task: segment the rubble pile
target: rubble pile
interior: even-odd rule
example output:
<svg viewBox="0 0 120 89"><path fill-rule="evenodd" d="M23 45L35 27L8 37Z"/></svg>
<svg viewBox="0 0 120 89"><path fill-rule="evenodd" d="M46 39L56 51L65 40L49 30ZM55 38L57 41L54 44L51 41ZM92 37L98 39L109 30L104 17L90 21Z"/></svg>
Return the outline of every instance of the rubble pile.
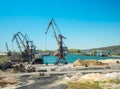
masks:
<svg viewBox="0 0 120 89"><path fill-rule="evenodd" d="M74 74L71 76L67 76L63 79L67 81L65 82L76 83L74 84L78 83L85 84L83 83L87 84L91 83L89 84L95 84L95 83L99 84L100 87L102 87L102 89L120 89L120 72L112 72L114 73L109 73L103 74L97 73L85 74L83 75L79 73Z"/></svg>
<svg viewBox="0 0 120 89"><path fill-rule="evenodd" d="M105 78L106 77L110 79L120 79L120 72L116 73L118 72L112 72L114 73L109 73L105 74Z"/></svg>
<svg viewBox="0 0 120 89"><path fill-rule="evenodd" d="M82 82L88 82L101 81L105 81L113 79L113 80L116 79L120 79L120 72L116 73L118 72L112 72L114 73L110 73L102 74L98 73L84 74L84 75L80 73L73 74L73 76L71 73L71 76L66 76L64 79L68 81L74 81L72 82L76 81L79 82L77 81Z"/></svg>
<svg viewBox="0 0 120 89"><path fill-rule="evenodd" d="M102 81L107 81L107 78L102 74L97 73L93 73L91 74L86 74L80 77L79 80L81 82L89 82Z"/></svg>
<svg viewBox="0 0 120 89"><path fill-rule="evenodd" d="M83 75L80 73L76 73L78 74L75 74L71 77L67 77L63 78L67 81L76 82L82 82L80 83L85 82L89 82L102 81L107 81L107 79L103 74L95 73L87 74Z"/></svg>
<svg viewBox="0 0 120 89"><path fill-rule="evenodd" d="M64 80L69 81L75 82L80 80L78 79L83 75L81 73L77 73L75 74L69 74L65 76Z"/></svg>

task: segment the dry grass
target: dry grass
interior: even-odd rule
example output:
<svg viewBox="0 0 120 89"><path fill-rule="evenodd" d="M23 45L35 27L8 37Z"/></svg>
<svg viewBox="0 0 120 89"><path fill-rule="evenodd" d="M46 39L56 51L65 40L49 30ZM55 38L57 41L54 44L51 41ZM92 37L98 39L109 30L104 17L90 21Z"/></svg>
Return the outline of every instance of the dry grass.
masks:
<svg viewBox="0 0 120 89"><path fill-rule="evenodd" d="M68 83L68 88L66 89L102 89L99 85L99 83L79 83L75 82L77 83Z"/></svg>
<svg viewBox="0 0 120 89"><path fill-rule="evenodd" d="M118 87L119 85L117 86L117 84L120 84L120 80L119 79L115 79L115 80L109 80L109 81L105 81L103 82L103 81L102 82L93 82L93 83L90 83L90 82L80 83L80 82L70 82L68 83L68 88L67 89L103 89L104 88L104 89L108 89L108 87L114 87L116 83L116 87ZM118 89L118 88L110 88L110 89ZM101 85L102 84L102 85ZM119 89L120 89L120 88Z"/></svg>
<svg viewBox="0 0 120 89"><path fill-rule="evenodd" d="M120 84L120 79L116 79L112 80L109 80L108 83L111 83Z"/></svg>
<svg viewBox="0 0 120 89"><path fill-rule="evenodd" d="M0 56L0 64L4 64L6 62L7 58L7 56Z"/></svg>

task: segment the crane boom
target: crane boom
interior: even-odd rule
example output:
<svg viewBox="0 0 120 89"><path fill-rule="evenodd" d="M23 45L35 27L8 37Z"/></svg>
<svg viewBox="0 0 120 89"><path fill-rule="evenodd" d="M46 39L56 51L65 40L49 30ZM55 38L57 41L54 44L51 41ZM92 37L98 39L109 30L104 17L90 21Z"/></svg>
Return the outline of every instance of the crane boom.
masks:
<svg viewBox="0 0 120 89"><path fill-rule="evenodd" d="M57 43L59 47L59 41L57 36L55 30L53 23L54 20L52 18L51 21L50 21L46 31L45 33L46 35L49 29L51 25L54 33L54 36L57 42Z"/></svg>
<svg viewBox="0 0 120 89"><path fill-rule="evenodd" d="M19 42L17 38L16 37L16 42L18 46L18 47L20 50L21 53L22 51L22 49Z"/></svg>
<svg viewBox="0 0 120 89"><path fill-rule="evenodd" d="M19 44L20 45L21 42L22 46L23 44L24 49L28 49L27 48L20 36L21 35L23 39L25 39L26 40L24 36L21 32L17 32L14 36L12 40L12 43L14 39L18 40L15 42L18 44L19 42ZM18 41L19 38L20 42ZM21 46L18 46L19 47Z"/></svg>
<svg viewBox="0 0 120 89"><path fill-rule="evenodd" d="M18 47L21 53L22 51L22 49L19 42L17 38L17 34L14 34L12 41L13 43L14 39L15 39Z"/></svg>
<svg viewBox="0 0 120 89"><path fill-rule="evenodd" d="M30 41L30 39L28 35L26 33L25 35L25 39L29 41Z"/></svg>
<svg viewBox="0 0 120 89"><path fill-rule="evenodd" d="M18 32L17 35L22 45L24 46L24 48L26 49L26 47L23 41L22 41L22 39L20 38L20 35L25 39L25 37L22 35L22 33ZM19 34L21 34L19 35Z"/></svg>
<svg viewBox="0 0 120 89"><path fill-rule="evenodd" d="M7 42L6 41L6 45L5 43L7 50L8 53L9 51L9 50Z"/></svg>
<svg viewBox="0 0 120 89"><path fill-rule="evenodd" d="M15 38L16 40L16 36L18 35L14 34L13 37L12 42L13 42Z"/></svg>

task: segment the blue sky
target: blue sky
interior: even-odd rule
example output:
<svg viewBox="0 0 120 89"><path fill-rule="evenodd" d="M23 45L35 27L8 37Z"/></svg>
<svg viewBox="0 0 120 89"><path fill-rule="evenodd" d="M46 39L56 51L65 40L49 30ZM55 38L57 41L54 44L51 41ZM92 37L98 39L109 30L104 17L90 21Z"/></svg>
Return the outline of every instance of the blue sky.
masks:
<svg viewBox="0 0 120 89"><path fill-rule="evenodd" d="M68 48L74 48L85 49L101 47L108 46L116 45L120 45L119 34L120 36L120 1L118 0L0 0L0 47L0 51L6 51L5 44L7 41L10 49L17 49L15 41L12 45L11 39L12 41L13 34L19 31L23 33L24 34L28 34L31 40L33 40L36 45L38 49L57 49L57 45L55 39L54 40L52 29L49 29L49 31L47 35L44 34L51 18L55 18L54 19L62 33L67 38L64 42Z"/></svg>

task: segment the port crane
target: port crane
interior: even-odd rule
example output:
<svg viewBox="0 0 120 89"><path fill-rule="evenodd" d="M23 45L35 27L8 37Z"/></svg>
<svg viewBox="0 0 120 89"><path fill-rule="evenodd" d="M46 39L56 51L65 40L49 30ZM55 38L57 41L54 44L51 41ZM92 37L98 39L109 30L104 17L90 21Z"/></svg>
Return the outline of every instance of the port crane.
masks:
<svg viewBox="0 0 120 89"><path fill-rule="evenodd" d="M28 42L24 35L20 32L16 32L18 33L14 34L12 41L12 43L15 39L17 44L17 45L21 53L23 59L28 60L29 62L30 56L29 43ZM23 47L24 50L22 50ZM25 43L24 41L25 39Z"/></svg>
<svg viewBox="0 0 120 89"><path fill-rule="evenodd" d="M7 56L11 56L11 51L9 50L7 42L6 42L5 46L6 45L7 52Z"/></svg>
<svg viewBox="0 0 120 89"><path fill-rule="evenodd" d="M12 43L15 39L17 44L17 45L20 51L20 59L23 59L23 62L27 61L28 62L33 64L37 64L35 63L39 64L43 64L43 55L39 53L36 52L36 46L35 46L33 41L30 40L27 34L24 35L20 32L16 32L18 33L14 34L12 41Z"/></svg>
<svg viewBox="0 0 120 89"><path fill-rule="evenodd" d="M35 54L36 52L36 47L33 41L32 42L27 34L25 34L25 37L27 45L29 45L30 51L31 49L31 54Z"/></svg>
<svg viewBox="0 0 120 89"><path fill-rule="evenodd" d="M54 35L54 36L57 42L58 46L58 52L55 56L59 57L58 58L56 62L55 63L56 65L60 63L67 64L67 62L65 58L65 50L66 52L65 48L67 47L63 47L63 39L65 39L67 38L63 36L59 30L58 27L53 18L52 18L49 23L46 31L45 33L46 35L51 25ZM55 29L56 28L57 29L59 33L57 37L57 35Z"/></svg>
<svg viewBox="0 0 120 89"><path fill-rule="evenodd" d="M18 38L17 35L19 34L14 34L13 36L12 43L15 39L17 44L17 45L21 53L22 53L22 48L19 41L18 42Z"/></svg>

